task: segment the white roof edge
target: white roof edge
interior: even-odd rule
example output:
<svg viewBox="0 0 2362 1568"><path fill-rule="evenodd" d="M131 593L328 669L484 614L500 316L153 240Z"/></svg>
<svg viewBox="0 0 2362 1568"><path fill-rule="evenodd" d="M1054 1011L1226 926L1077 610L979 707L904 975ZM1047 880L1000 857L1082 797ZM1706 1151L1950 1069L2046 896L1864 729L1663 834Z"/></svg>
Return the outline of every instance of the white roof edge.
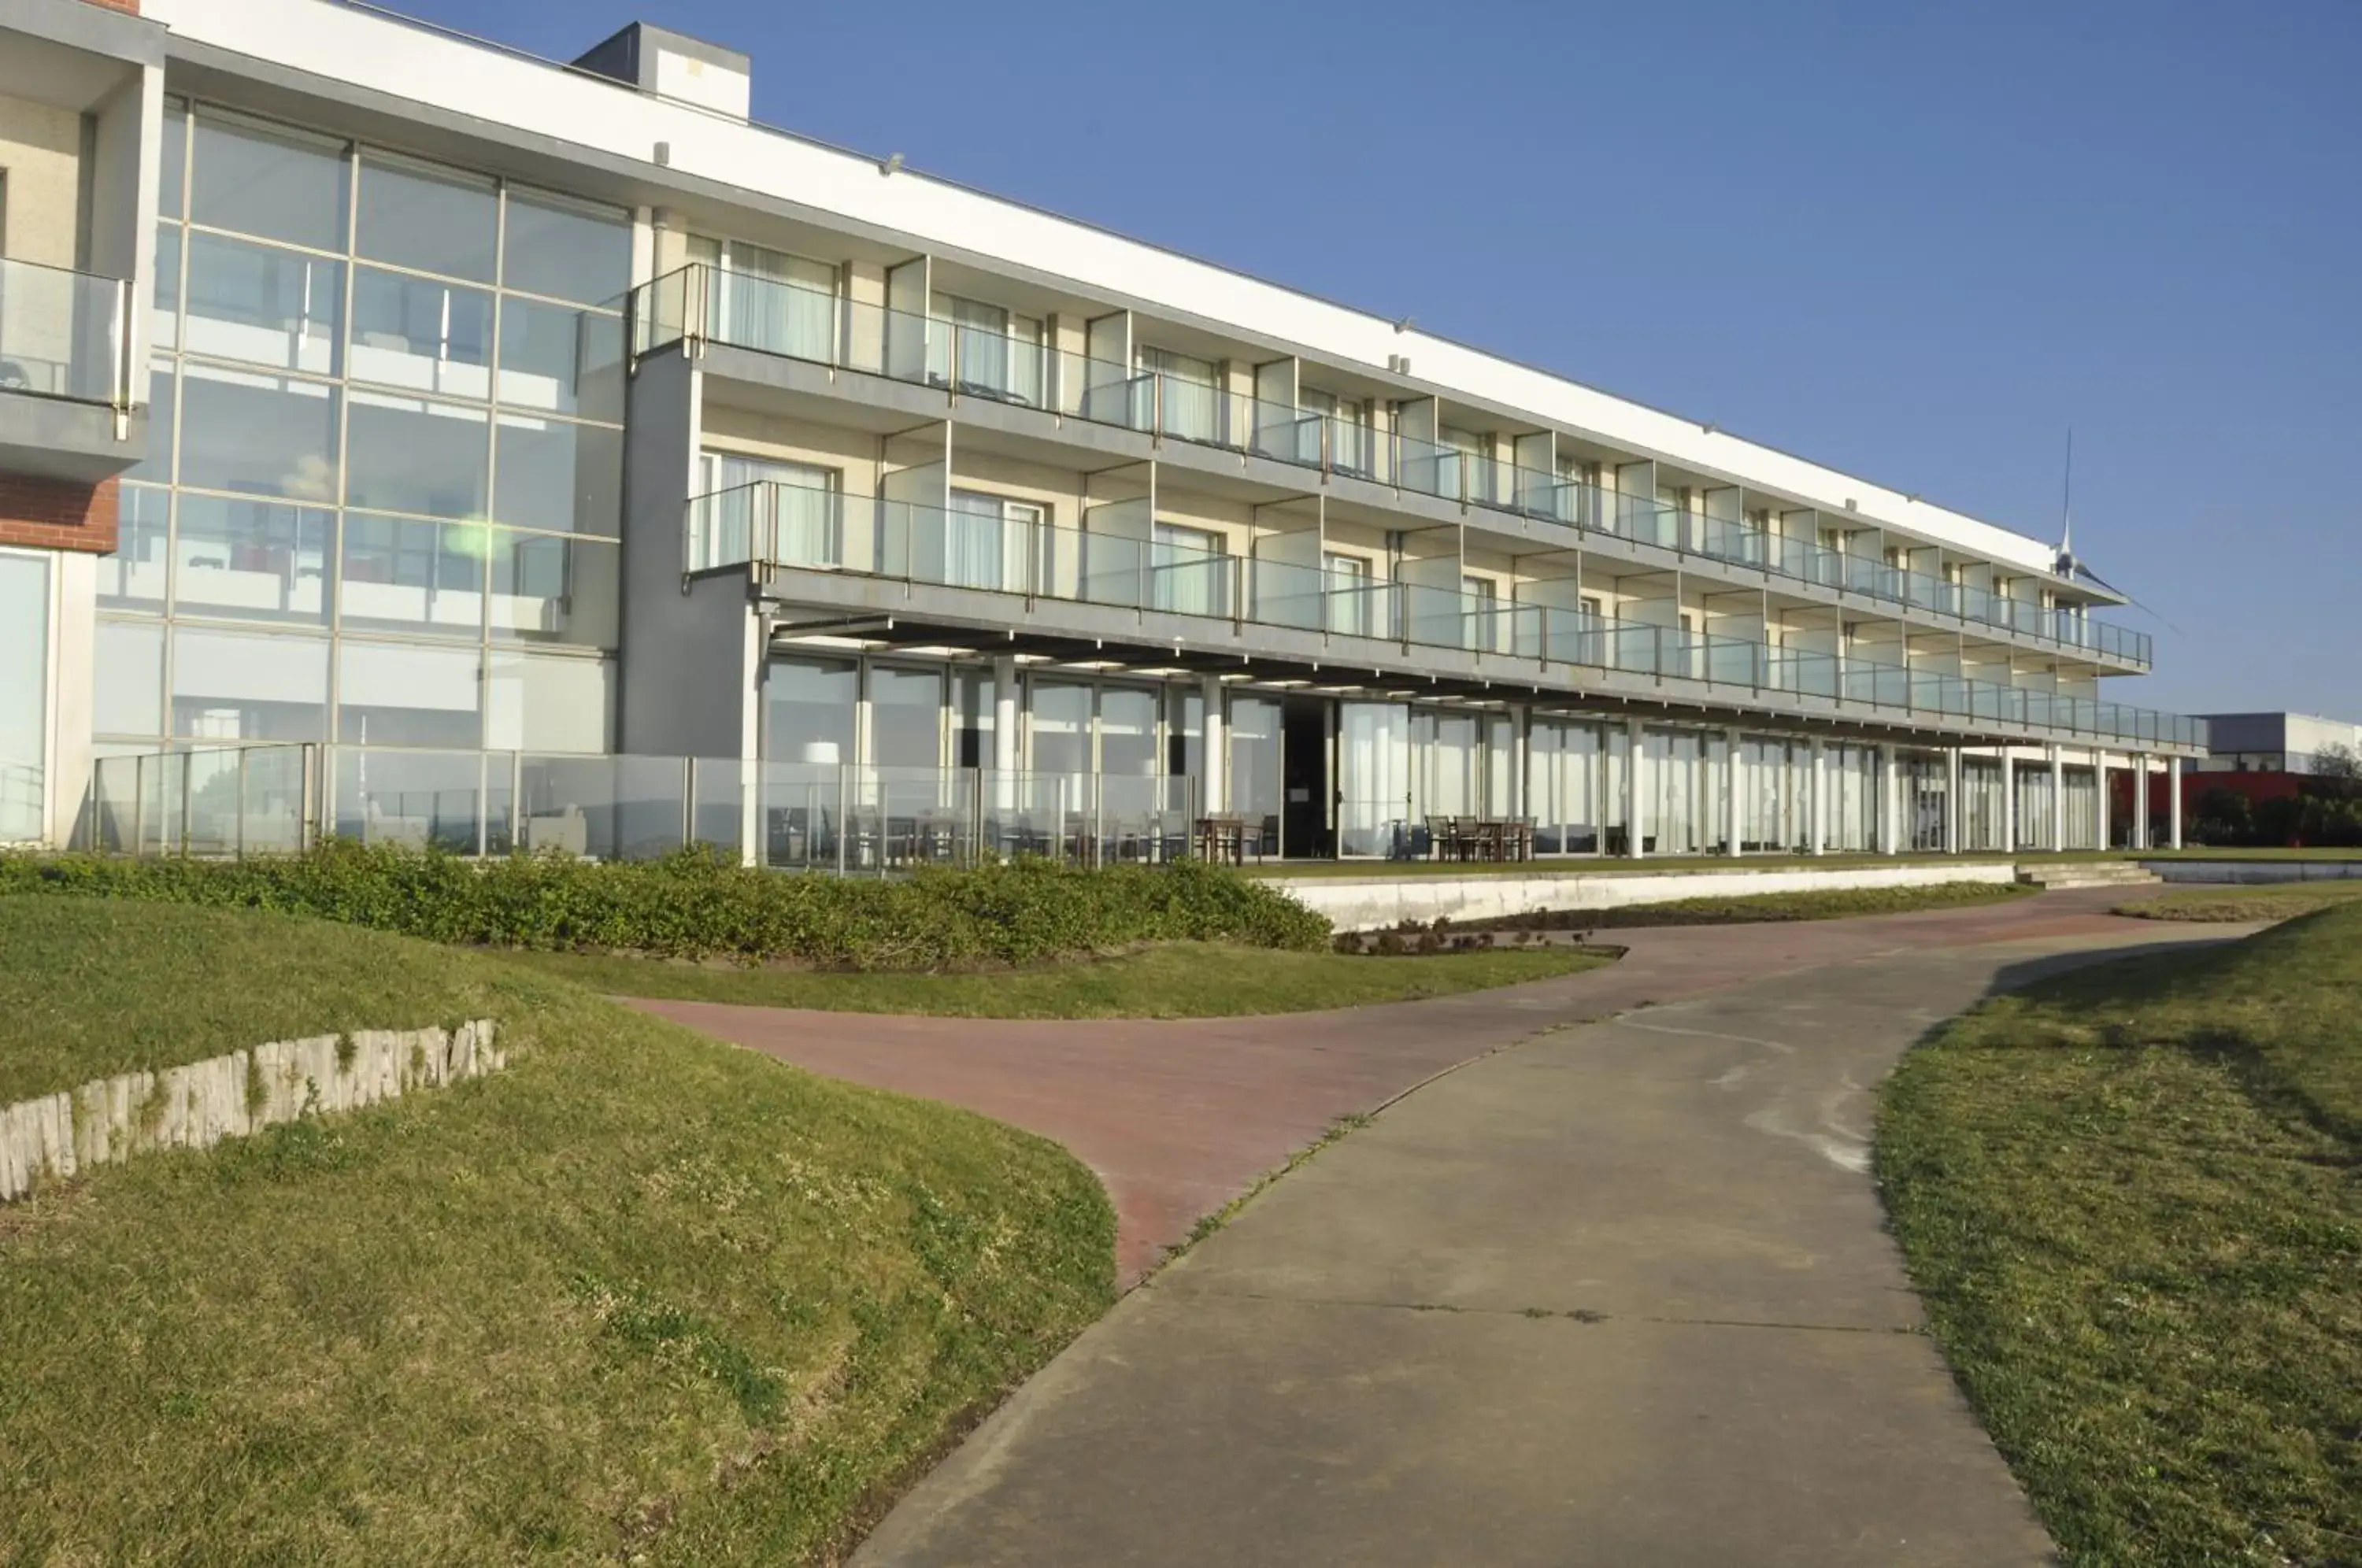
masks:
<svg viewBox="0 0 2362 1568"><path fill-rule="evenodd" d="M1078 285L1152 301L1383 373L1389 356L1408 354L1418 381L1531 414L1536 423L1567 427L1806 498L1822 509L1881 524L2028 571L2051 572L2054 548L2041 540L1528 366L1187 256L908 170L884 178L873 159L658 98L410 20L323 0L146 0L142 13L186 39L449 112L651 164L657 142L668 142L669 170L767 193L1074 281Z"/></svg>

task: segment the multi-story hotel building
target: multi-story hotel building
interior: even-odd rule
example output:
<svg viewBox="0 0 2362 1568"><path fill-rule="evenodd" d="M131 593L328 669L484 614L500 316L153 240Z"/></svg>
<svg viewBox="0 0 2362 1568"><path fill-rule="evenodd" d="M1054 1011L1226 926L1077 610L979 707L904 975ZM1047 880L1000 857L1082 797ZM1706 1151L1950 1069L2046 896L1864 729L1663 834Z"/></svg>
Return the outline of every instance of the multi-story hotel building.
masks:
<svg viewBox="0 0 2362 1568"><path fill-rule="evenodd" d="M1231 821L1253 849L1289 856L1423 854L1434 818L1528 818L1544 855L2070 848L2178 831L2106 820L2107 769L2166 773L2205 750L2202 724L2109 701L2104 679L2149 668L2150 640L2100 618L2117 600L2037 538L1388 320L749 121L746 57L646 25L562 65L330 0L0 0L0 159L6 202L0 359L0 839L209 844L286 812L318 828L498 850L523 842L630 855L702 836L768 864L885 863L966 840L1060 843L1076 820L1111 854L1168 851L1175 818Z"/></svg>

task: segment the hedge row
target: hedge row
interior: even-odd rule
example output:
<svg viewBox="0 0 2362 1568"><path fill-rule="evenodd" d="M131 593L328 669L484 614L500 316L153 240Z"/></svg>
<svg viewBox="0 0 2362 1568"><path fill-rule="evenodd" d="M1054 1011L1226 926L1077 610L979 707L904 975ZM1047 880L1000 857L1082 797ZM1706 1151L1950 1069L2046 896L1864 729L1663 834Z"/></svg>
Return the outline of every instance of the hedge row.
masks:
<svg viewBox="0 0 2362 1568"><path fill-rule="evenodd" d="M906 969L1035 961L1160 940L1223 940L1266 947L1315 950L1328 939L1330 922L1283 894L1229 870L1197 863L1083 871L1025 858L970 870L929 870L898 880L868 880L749 870L697 847L658 861L603 863L546 854L478 862L434 852L335 842L303 856L229 861L0 855L0 894L46 892L263 908L316 916L443 942L537 948L628 951L681 957L798 960L830 967Z"/></svg>

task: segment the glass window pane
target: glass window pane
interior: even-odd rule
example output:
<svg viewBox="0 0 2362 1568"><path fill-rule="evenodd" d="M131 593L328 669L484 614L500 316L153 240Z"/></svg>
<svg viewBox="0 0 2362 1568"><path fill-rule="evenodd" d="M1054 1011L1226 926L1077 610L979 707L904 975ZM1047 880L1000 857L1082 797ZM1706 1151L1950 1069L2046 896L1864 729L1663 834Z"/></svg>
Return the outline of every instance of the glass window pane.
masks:
<svg viewBox="0 0 2362 1568"><path fill-rule="evenodd" d="M159 225L155 241L155 275L150 318L150 347L160 350L178 348L182 249L184 231L177 226Z"/></svg>
<svg viewBox="0 0 2362 1568"><path fill-rule="evenodd" d="M166 591L167 538L171 493L164 490L126 483L119 490L116 550L98 562L97 603L105 608L161 612Z"/></svg>
<svg viewBox="0 0 2362 1568"><path fill-rule="evenodd" d="M182 485L300 501L333 502L337 492L337 390L330 386L279 375L244 372L190 362L182 379L180 478Z"/></svg>
<svg viewBox="0 0 2362 1568"><path fill-rule="evenodd" d="M0 680L0 844L43 837L46 795L50 567L47 558L28 555L0 555L0 667L9 677Z"/></svg>
<svg viewBox="0 0 2362 1568"><path fill-rule="evenodd" d="M1046 774L1080 775L1092 771L1090 733L1094 690L1088 684L1039 681L1032 688L1032 771Z"/></svg>
<svg viewBox="0 0 2362 1568"><path fill-rule="evenodd" d="M328 656L326 641L284 634L215 632L176 628L173 640L172 733L177 735L226 742L315 741L325 738Z"/></svg>
<svg viewBox="0 0 2362 1568"><path fill-rule="evenodd" d="M623 328L621 316L546 304L509 295L501 302L499 398L502 403L619 422L624 416Z"/></svg>
<svg viewBox="0 0 2362 1568"><path fill-rule="evenodd" d="M631 227L624 214L512 190L508 194L503 283L507 287L593 304L613 301L630 286Z"/></svg>
<svg viewBox="0 0 2362 1568"><path fill-rule="evenodd" d="M354 390L351 394L346 501L351 505L459 519L481 519L487 504L487 414L481 409Z"/></svg>
<svg viewBox="0 0 2362 1568"><path fill-rule="evenodd" d="M341 253L347 248L348 161L340 143L207 111L196 116L191 203L193 222Z"/></svg>
<svg viewBox="0 0 2362 1568"><path fill-rule="evenodd" d="M944 680L941 670L873 667L870 673L872 763L879 767L934 767L940 764Z"/></svg>
<svg viewBox="0 0 2362 1568"><path fill-rule="evenodd" d="M152 362L144 457L123 475L127 480L168 483L171 478L176 426L176 379L173 360L159 359Z"/></svg>
<svg viewBox="0 0 2362 1568"><path fill-rule="evenodd" d="M1109 776L1147 777L1157 772L1155 735L1156 701L1152 691L1110 686L1102 690L1100 704L1100 771Z"/></svg>
<svg viewBox="0 0 2362 1568"><path fill-rule="evenodd" d="M484 745L497 749L589 753L604 752L610 745L615 668L612 660L540 657L502 650L491 654Z"/></svg>
<svg viewBox="0 0 2362 1568"><path fill-rule="evenodd" d="M494 529L491 530L491 626L494 638L555 642L589 646L613 646L616 643L620 550L612 544Z"/></svg>
<svg viewBox="0 0 2362 1568"><path fill-rule="evenodd" d="M828 765L854 762L855 717L858 667L848 661L814 661L778 659L771 662L767 684L769 759L776 762Z"/></svg>
<svg viewBox="0 0 2362 1568"><path fill-rule="evenodd" d="M176 610L178 613L316 624L326 620L326 577L333 553L333 513L323 510L187 493L181 500L176 549Z"/></svg>
<svg viewBox="0 0 2362 1568"><path fill-rule="evenodd" d="M335 260L197 232L190 237L184 345L190 352L321 374L335 374L343 301L343 266Z"/></svg>
<svg viewBox="0 0 2362 1568"><path fill-rule="evenodd" d="M162 126L159 186L159 215L177 220L182 215L184 191L188 127L188 112L182 100L167 100Z"/></svg>
<svg viewBox="0 0 2362 1568"><path fill-rule="evenodd" d="M489 282L493 282L496 237L495 194L489 180L368 152L361 159L354 253L409 268Z"/></svg>
<svg viewBox="0 0 2362 1568"><path fill-rule="evenodd" d="M348 513L344 516L338 599L340 625L476 638L481 632L486 530L480 525L448 525Z"/></svg>
<svg viewBox="0 0 2362 1568"><path fill-rule="evenodd" d="M163 630L162 625L101 621L95 631L94 729L95 734L150 736L161 734Z"/></svg>
<svg viewBox="0 0 2362 1568"><path fill-rule="evenodd" d="M547 529L613 536L619 533L623 458L623 432L504 412L499 417L498 481L494 514L502 523Z"/></svg>
<svg viewBox="0 0 2362 1568"><path fill-rule="evenodd" d="M486 292L366 268L357 270L354 285L351 373L355 378L479 400L489 395L493 297Z"/></svg>
<svg viewBox="0 0 2362 1568"><path fill-rule="evenodd" d="M481 726L478 717L480 654L477 650L418 646L386 646L347 640L340 645L338 668L337 738L344 743L370 745L472 748L480 744Z"/></svg>

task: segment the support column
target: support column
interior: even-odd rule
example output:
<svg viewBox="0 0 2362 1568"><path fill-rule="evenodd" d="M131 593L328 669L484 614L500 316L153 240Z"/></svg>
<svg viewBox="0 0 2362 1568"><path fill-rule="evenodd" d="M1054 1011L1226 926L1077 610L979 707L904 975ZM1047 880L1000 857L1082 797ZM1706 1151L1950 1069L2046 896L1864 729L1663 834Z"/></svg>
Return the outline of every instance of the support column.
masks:
<svg viewBox="0 0 2362 1568"><path fill-rule="evenodd" d="M2064 851L2065 811L2063 754L2060 747L2055 743L2048 747L2048 756L2051 777L2050 823L2048 846L2053 853Z"/></svg>
<svg viewBox="0 0 2362 1568"><path fill-rule="evenodd" d="M1727 773L1726 853L1735 857L1741 853L1741 833L1743 818L1741 784L1742 773L1741 750L1742 743L1740 732L1735 727L1727 732Z"/></svg>
<svg viewBox="0 0 2362 1568"><path fill-rule="evenodd" d="M2183 833L2182 788L2183 763L2179 755L2168 758L2168 804L2169 840L2169 847L2179 851L2184 847Z"/></svg>
<svg viewBox="0 0 2362 1568"><path fill-rule="evenodd" d="M1876 837L1875 842L1876 852L1882 856L1893 856L1897 851L1895 796L1896 792L1895 747L1890 743L1881 743L1876 748L1876 778L1878 799L1875 809Z"/></svg>
<svg viewBox="0 0 2362 1568"><path fill-rule="evenodd" d="M1948 772L1945 830L1945 848L1947 855L1961 854L1962 794L1963 774L1961 748L1955 746L1947 749Z"/></svg>
<svg viewBox="0 0 2362 1568"><path fill-rule="evenodd" d="M1202 750L1198 788L1199 814L1217 814L1227 811L1227 727L1224 708L1225 685L1217 676L1208 675L1201 681L1201 699L1203 706Z"/></svg>
<svg viewBox="0 0 2362 1568"><path fill-rule="evenodd" d="M1627 720L1628 745L1628 763L1625 780L1628 856L1635 860L1644 856L1644 825L1641 809L1643 795L1641 780L1644 765L1643 724L1638 717Z"/></svg>
<svg viewBox="0 0 2362 1568"><path fill-rule="evenodd" d="M2150 773L2149 759L2147 754L2135 754L2131 759L2134 779L2132 815L2134 849L2145 852L2151 848L2149 781Z"/></svg>
<svg viewBox="0 0 2362 1568"><path fill-rule="evenodd" d="M1011 811L1016 808L1017 775L1021 760L1019 669L1013 656L1001 656L993 660L994 722L992 764L996 775L992 803L997 811Z"/></svg>
<svg viewBox="0 0 2362 1568"><path fill-rule="evenodd" d="M2017 820L2014 759L2010 746L2003 746L2001 750L2003 782L2002 853L2014 856L2018 851Z"/></svg>
<svg viewBox="0 0 2362 1568"><path fill-rule="evenodd" d="M1816 856L1825 855L1827 842L1827 789L1825 742L1817 737L1811 741L1808 818L1809 854Z"/></svg>
<svg viewBox="0 0 2362 1568"><path fill-rule="evenodd" d="M2097 847L2103 851L2111 849L2110 796L2108 757L2103 749L2094 751L2094 767L2097 789Z"/></svg>

